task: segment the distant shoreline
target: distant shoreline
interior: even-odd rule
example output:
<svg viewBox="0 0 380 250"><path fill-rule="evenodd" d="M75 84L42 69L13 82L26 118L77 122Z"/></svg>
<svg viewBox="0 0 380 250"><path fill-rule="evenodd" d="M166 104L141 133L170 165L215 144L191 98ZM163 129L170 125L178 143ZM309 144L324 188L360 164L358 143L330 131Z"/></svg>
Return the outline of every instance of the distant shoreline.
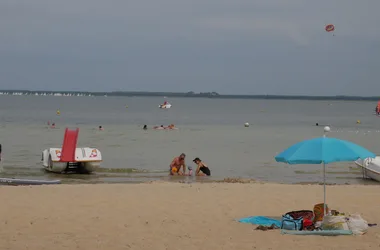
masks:
<svg viewBox="0 0 380 250"><path fill-rule="evenodd" d="M123 91L101 92L70 91L42 91L20 90L0 90L0 96L5 95L16 95L53 96L96 96L119 97L166 97L199 98L228 99L256 99L279 100L314 100L349 101L376 101L380 100L380 96L347 96L343 95L333 96L318 96L296 95L232 95L220 94L216 92L202 92L198 93L192 92L157 92L135 91Z"/></svg>

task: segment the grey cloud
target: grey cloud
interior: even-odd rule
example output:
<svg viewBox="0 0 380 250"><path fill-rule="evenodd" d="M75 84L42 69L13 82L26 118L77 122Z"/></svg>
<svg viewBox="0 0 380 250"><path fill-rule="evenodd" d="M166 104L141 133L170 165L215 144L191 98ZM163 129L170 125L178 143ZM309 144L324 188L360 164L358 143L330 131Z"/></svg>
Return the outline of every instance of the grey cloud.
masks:
<svg viewBox="0 0 380 250"><path fill-rule="evenodd" d="M0 2L0 88L23 88L84 89L107 90L121 89L130 90L217 91L222 93L327 94L354 94L367 95L380 90L378 69L380 54L379 44L380 32L377 27L380 21L377 11L380 7L380 2L376 0L338 0L334 1L274 0L251 1L245 0L196 0L192 1L178 0L142 0L138 1L116 0L68 0L62 1L40 0L8 0ZM325 32L323 26L328 23L336 24L335 37Z"/></svg>

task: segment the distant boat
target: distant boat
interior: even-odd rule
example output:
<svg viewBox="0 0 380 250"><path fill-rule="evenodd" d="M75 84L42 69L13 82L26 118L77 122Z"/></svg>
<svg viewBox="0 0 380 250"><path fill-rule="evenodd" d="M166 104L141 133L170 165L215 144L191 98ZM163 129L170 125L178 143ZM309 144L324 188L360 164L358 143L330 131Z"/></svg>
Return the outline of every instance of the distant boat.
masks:
<svg viewBox="0 0 380 250"><path fill-rule="evenodd" d="M172 105L168 102L166 100L164 103L159 105L158 107L162 109L167 109L171 108Z"/></svg>

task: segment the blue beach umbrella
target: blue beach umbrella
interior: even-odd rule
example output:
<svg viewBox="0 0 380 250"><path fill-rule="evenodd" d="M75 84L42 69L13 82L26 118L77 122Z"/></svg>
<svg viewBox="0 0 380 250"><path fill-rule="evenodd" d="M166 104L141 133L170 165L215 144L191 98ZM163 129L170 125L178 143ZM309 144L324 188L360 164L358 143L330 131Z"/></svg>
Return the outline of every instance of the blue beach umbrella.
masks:
<svg viewBox="0 0 380 250"><path fill-rule="evenodd" d="M324 215L326 212L326 174L325 165L329 163L338 162L346 162L355 161L359 159L374 158L375 154L360 146L351 142L334 138L330 138L325 136L303 141L295 144L279 154L274 158L278 162L283 162L289 164L323 164L324 199ZM325 127L325 132L329 131L329 127Z"/></svg>

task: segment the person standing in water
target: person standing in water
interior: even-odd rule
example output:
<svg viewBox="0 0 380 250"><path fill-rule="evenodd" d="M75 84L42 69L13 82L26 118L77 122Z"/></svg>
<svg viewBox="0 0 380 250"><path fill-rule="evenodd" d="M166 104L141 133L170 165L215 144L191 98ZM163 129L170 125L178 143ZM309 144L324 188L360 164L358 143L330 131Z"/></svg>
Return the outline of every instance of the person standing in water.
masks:
<svg viewBox="0 0 380 250"><path fill-rule="evenodd" d="M179 156L174 158L171 163L170 166L170 175L185 175L186 170L185 159L186 155L183 153ZM181 169L182 166L183 172L179 169Z"/></svg>
<svg viewBox="0 0 380 250"><path fill-rule="evenodd" d="M198 176L203 176L205 175L210 176L211 174L211 172L207 165L204 163L198 158L198 157L193 160L193 161L196 165L197 163L197 167L195 175Z"/></svg>

